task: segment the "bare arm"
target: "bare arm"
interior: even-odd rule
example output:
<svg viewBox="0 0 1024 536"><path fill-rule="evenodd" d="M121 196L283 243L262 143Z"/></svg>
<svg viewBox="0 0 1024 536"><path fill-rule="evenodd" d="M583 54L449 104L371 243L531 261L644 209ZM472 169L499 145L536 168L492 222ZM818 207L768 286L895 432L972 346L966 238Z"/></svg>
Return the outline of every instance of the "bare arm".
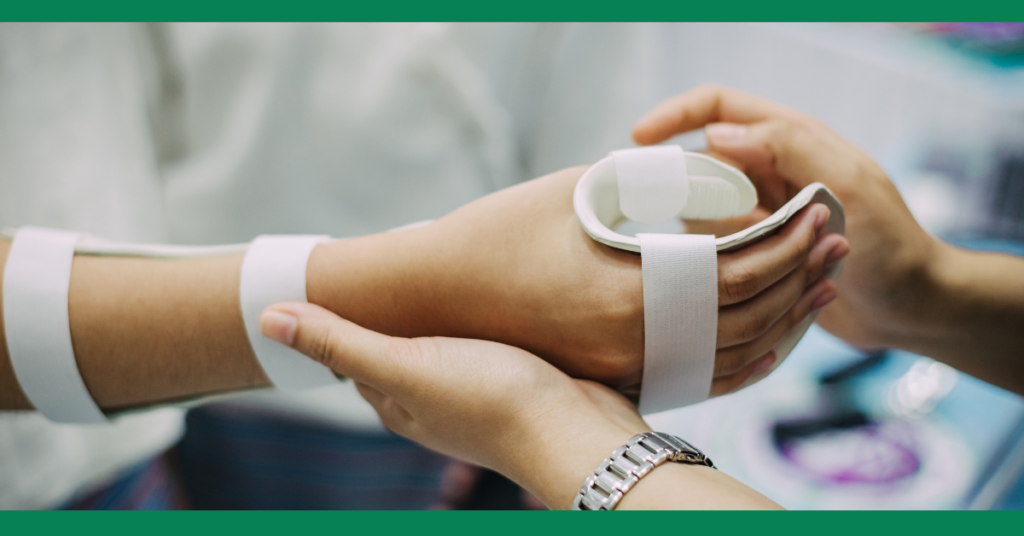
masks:
<svg viewBox="0 0 1024 536"><path fill-rule="evenodd" d="M912 305L903 322L895 326L885 334L892 346L902 348L940 360L995 385L1024 395L1024 259L1007 254L970 251L941 243L928 276L930 291L922 295L920 300Z"/></svg>
<svg viewBox="0 0 1024 536"><path fill-rule="evenodd" d="M527 349L569 373L619 387L638 384L643 364L643 313L640 256L599 245L583 232L572 209L572 191L583 169L570 169L498 192L468 205L425 227L332 242L315 248L307 269L307 299L366 327L392 336L455 336L497 341ZM268 385L246 338L238 303L240 256L201 260L146 260L76 256L69 294L71 333L78 364L87 388L102 408L109 410ZM834 284L820 278L826 264L849 250L844 238L835 235L817 236L828 209L811 206L776 235L749 248L719 256L720 309L713 395L726 393L765 372L775 359L770 350L788 329L836 294ZM0 409L28 409L4 350L0 355ZM0 254L6 255L8 243L1 243Z"/></svg>
<svg viewBox="0 0 1024 536"><path fill-rule="evenodd" d="M238 293L241 256L188 260L168 260L75 256L69 292L69 313L73 348L83 380L98 405L105 410L116 410L198 396L268 386L269 382L250 348L241 315ZM330 304L330 292L353 298L346 303L335 303L335 309L348 311L396 289L390 268L401 262L399 242L408 238L397 233L329 243L318 247L308 266L308 294L313 303ZM0 410L33 409L16 381L5 344L0 346ZM413 321L396 313L413 307L364 307L357 315L374 325L393 324L396 330ZM0 270L5 262L10 243L0 240ZM369 252L388 252L387 259L371 258ZM357 268L362 261L374 269Z"/></svg>

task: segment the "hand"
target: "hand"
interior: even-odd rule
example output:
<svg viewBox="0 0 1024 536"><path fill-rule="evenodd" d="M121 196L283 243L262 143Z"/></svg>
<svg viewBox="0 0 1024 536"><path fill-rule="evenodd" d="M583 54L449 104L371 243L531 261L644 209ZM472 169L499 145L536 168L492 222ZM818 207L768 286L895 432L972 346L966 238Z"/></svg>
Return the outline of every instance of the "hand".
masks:
<svg viewBox="0 0 1024 536"><path fill-rule="evenodd" d="M552 508L568 508L581 484L603 459L637 433L650 430L630 402L607 387L590 381L571 379L551 365L518 348L485 341L443 338L406 339L389 337L361 328L314 304L295 303L274 305L261 315L260 332L307 355L355 381L360 393L374 406L387 428L441 453L493 469L514 479ZM671 497L686 497L681 488L691 491L700 485L703 495L696 500L683 499L683 507L774 507L771 502L723 474L705 467L669 466L657 470L626 496L640 507L677 507L676 503L657 502L667 495L661 485L675 486Z"/></svg>
<svg viewBox="0 0 1024 536"><path fill-rule="evenodd" d="M572 168L501 191L466 206L424 228L409 232L419 232L417 276L433 283L414 292L428 292L421 300L430 316L451 321L440 331L402 335L439 334L496 341L522 348L544 358L573 377L586 378L635 392L643 367L643 309L640 255L608 247L591 239L580 226L572 207L572 191L585 168ZM827 264L839 261L849 249L845 239L836 235L817 237L828 215L826 206L811 206L774 236L741 251L719 255L719 318L715 372L711 396L724 394L767 372L776 360L771 350L790 328L836 296L834 283L820 278Z"/></svg>
<svg viewBox="0 0 1024 536"><path fill-rule="evenodd" d="M676 134L704 127L710 153L738 165L755 181L761 206L754 218L761 218L777 209L805 186L816 181L826 184L844 204L846 215L846 235L852 247L840 281L838 299L820 314L818 321L825 329L855 345L866 348L895 346L899 337L892 331L906 325L909 317L921 316L927 287L933 284L933 271L940 253L938 243L917 224L890 180L876 163L813 118L753 96L725 88L706 86L666 100L636 124L633 134L638 144L656 144Z"/></svg>

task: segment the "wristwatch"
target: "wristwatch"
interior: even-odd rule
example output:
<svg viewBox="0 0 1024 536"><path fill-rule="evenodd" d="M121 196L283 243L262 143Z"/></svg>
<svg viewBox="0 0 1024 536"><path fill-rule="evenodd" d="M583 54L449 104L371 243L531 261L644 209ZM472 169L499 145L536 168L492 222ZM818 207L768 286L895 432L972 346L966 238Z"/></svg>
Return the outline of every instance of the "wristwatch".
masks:
<svg viewBox="0 0 1024 536"><path fill-rule="evenodd" d="M613 510L624 496L638 481L649 473L656 467L668 461L694 465L702 465L714 468L713 462L698 449L681 438L660 432L640 433L628 440L626 444L616 450L587 478L572 504L571 510Z"/></svg>

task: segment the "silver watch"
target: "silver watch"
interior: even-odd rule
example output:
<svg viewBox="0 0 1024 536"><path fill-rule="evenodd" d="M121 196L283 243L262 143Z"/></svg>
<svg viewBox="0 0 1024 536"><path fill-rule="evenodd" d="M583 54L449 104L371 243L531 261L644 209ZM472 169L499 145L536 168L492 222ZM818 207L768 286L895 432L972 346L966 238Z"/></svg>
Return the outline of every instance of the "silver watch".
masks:
<svg viewBox="0 0 1024 536"><path fill-rule="evenodd" d="M616 450L587 478L572 504L571 510L613 510L624 496L638 481L649 473L656 467L668 461L687 464L708 466L714 468L713 462L699 450L681 438L660 432L640 433L628 440L626 444Z"/></svg>

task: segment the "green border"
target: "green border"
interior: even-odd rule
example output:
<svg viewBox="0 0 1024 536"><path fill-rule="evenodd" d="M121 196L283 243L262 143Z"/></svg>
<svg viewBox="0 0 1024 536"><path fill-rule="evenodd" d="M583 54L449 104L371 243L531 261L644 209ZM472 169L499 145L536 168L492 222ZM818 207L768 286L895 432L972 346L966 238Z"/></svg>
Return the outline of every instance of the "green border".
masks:
<svg viewBox="0 0 1024 536"><path fill-rule="evenodd" d="M68 0L30 1L6 0L0 11L0 20L15 21L704 21L776 21L787 22L810 21L878 21L901 22L944 21L1024 21L1024 1L1016 0L814 0L726 0L695 2L679 0L614 1L610 0L444 0L389 0L364 2L319 0L272 1L268 0Z"/></svg>
<svg viewBox="0 0 1024 536"><path fill-rule="evenodd" d="M116 535L175 536L271 534L281 536L359 535L378 536L397 534L413 536L470 534L474 536L608 535L649 534L651 530L699 536L745 535L750 536L879 536L1019 534L1024 524L1024 512L627 512L601 513L533 512L7 512L0 514L0 523L5 534Z"/></svg>

